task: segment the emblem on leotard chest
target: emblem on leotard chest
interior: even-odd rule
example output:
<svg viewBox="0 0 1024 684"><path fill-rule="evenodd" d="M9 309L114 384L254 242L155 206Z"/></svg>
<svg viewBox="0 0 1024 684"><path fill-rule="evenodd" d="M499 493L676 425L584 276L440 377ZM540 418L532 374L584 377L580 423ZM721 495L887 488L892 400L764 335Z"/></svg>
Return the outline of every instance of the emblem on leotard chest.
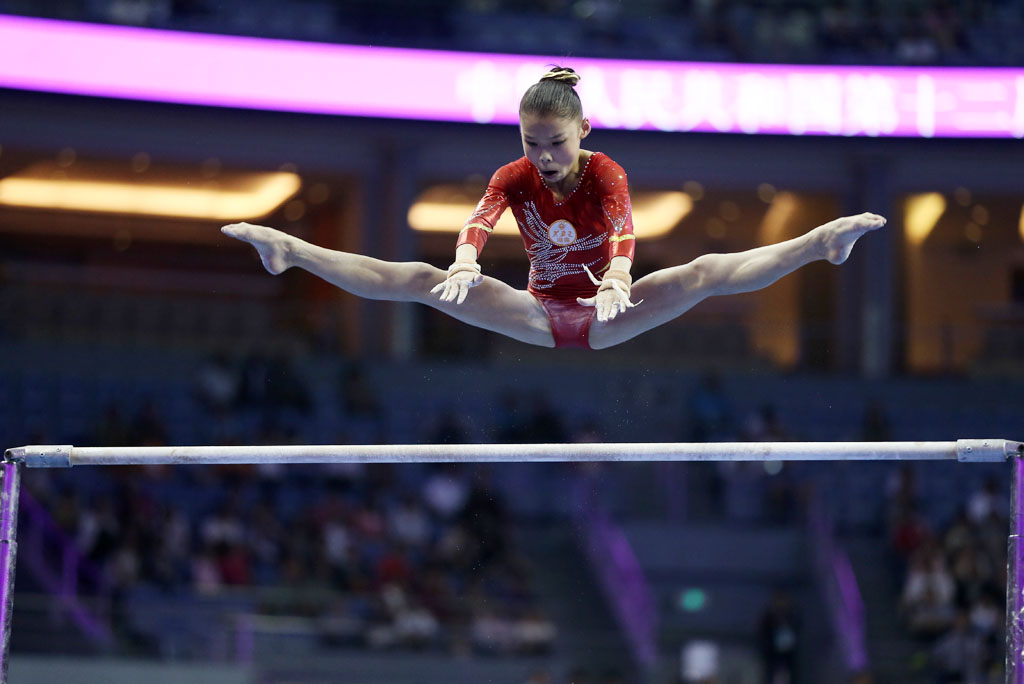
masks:
<svg viewBox="0 0 1024 684"><path fill-rule="evenodd" d="M562 246L570 245L577 240L577 232L573 225L567 220L557 220L549 225L548 236L553 243Z"/></svg>

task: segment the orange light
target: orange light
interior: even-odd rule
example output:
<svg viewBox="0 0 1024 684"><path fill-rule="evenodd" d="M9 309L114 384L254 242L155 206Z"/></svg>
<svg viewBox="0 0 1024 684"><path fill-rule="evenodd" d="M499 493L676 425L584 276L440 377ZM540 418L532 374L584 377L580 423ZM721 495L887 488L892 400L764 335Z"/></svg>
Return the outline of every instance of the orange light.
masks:
<svg viewBox="0 0 1024 684"><path fill-rule="evenodd" d="M409 225L416 231L457 233L475 209L475 203L459 188L451 186L435 186L422 193L409 210L407 218ZM644 239L656 238L667 234L693 210L693 200L686 192L633 192L631 196L634 232L637 238ZM499 220L493 235L520 235L514 216L510 211L506 211Z"/></svg>
<svg viewBox="0 0 1024 684"><path fill-rule="evenodd" d="M109 173L109 168L80 162L69 168L60 168L51 162L41 162L0 180L0 205L27 208L187 218L217 221L233 221L257 218L269 214L299 190L302 181L295 173L226 173L215 183L199 184L200 180L165 178L152 180L134 175Z"/></svg>
<svg viewBox="0 0 1024 684"><path fill-rule="evenodd" d="M946 200L942 194L935 192L917 194L909 196L906 201L904 222L906 238L910 245L918 248L928 238L946 209Z"/></svg>

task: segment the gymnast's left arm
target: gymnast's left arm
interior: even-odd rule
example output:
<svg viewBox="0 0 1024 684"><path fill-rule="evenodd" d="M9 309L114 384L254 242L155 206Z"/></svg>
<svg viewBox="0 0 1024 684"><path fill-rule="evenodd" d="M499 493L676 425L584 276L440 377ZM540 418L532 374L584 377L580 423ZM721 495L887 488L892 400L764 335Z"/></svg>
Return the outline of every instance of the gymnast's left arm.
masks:
<svg viewBox="0 0 1024 684"><path fill-rule="evenodd" d="M601 177L601 186L604 193L601 199L602 209L607 226L610 262L600 281L587 269L588 274L594 284L598 285L598 291L594 297L577 300L582 306L596 306L598 321L613 320L617 315L639 304L630 301L632 278L630 274L635 248L630 199L625 174L618 164L611 163Z"/></svg>

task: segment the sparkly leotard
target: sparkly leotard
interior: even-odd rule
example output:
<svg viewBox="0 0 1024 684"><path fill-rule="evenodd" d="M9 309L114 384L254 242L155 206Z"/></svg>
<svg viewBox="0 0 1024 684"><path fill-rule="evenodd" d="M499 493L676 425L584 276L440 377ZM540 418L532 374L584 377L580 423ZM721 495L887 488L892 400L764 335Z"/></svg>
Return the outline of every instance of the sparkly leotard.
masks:
<svg viewBox="0 0 1024 684"><path fill-rule="evenodd" d="M557 201L535 167L524 157L497 170L492 177L486 192L460 234L458 244L473 244L480 252L504 210L510 207L517 221L531 265L528 290L544 306L549 318L557 347L574 346L588 348L587 337L596 312L595 307L582 307L576 301L577 297L592 297L597 289L584 270L584 264L596 275L604 273L614 255L633 258L635 243L626 175L621 166L602 153L596 151L588 159L575 189L561 201Z"/></svg>

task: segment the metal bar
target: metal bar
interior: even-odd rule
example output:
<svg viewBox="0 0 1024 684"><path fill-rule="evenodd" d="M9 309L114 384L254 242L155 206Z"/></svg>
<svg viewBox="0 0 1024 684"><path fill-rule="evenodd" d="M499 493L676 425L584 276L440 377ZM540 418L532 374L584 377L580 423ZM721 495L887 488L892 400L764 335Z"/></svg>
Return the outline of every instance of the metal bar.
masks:
<svg viewBox="0 0 1024 684"><path fill-rule="evenodd" d="M1006 684L1024 684L1024 540L1024 509L1024 459L1019 455L1012 460L1010 523L1008 545L1006 620L1006 641L1005 680Z"/></svg>
<svg viewBox="0 0 1024 684"><path fill-rule="evenodd" d="M525 462L640 461L836 461L929 460L1004 461L1022 445L1000 439L939 442L823 442L528 444L395 445L192 446L170 447L86 447L34 445L6 450L6 460L20 461L31 467L62 467L92 465L149 465L299 463Z"/></svg>
<svg viewBox="0 0 1024 684"><path fill-rule="evenodd" d="M0 684L6 684L7 680L14 588L17 543L16 539L20 482L20 465L13 462L5 462L0 469L0 531L0 612L0 637L2 641L0 648Z"/></svg>

